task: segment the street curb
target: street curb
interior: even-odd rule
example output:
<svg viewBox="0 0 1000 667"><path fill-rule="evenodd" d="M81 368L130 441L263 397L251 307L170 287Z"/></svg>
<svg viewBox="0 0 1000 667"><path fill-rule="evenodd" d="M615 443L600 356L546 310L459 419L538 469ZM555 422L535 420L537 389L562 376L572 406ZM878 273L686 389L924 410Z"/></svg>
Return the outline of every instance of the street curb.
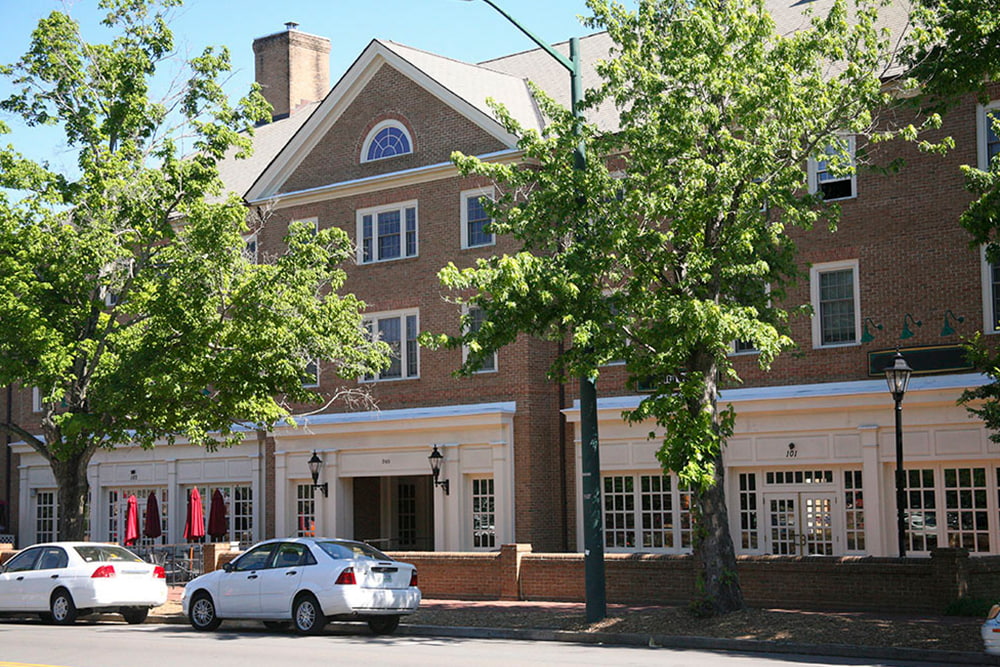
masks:
<svg viewBox="0 0 1000 667"><path fill-rule="evenodd" d="M712 651L722 651L732 653L767 653L881 660L894 660L963 665L1000 665L1000 657L982 653L920 649L855 646L847 645L820 645L786 642L628 633L609 633L556 630L453 626L411 625L403 622L394 634L406 636L429 637L445 637L465 639L493 639L615 645L639 647ZM164 624L188 624L187 618L180 614L152 615L145 622Z"/></svg>

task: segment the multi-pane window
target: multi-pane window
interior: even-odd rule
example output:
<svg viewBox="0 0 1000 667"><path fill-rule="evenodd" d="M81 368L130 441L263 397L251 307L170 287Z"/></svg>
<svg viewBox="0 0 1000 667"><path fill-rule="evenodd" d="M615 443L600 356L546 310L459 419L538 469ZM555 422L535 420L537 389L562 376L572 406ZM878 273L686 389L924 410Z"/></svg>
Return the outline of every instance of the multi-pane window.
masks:
<svg viewBox="0 0 1000 667"><path fill-rule="evenodd" d="M756 487L756 475L752 473L739 473L739 506L740 528L740 540L741 548L746 551L755 551L759 549L758 510L758 499Z"/></svg>
<svg viewBox="0 0 1000 667"><path fill-rule="evenodd" d="M988 492L985 468L944 468L943 475L945 521L947 542L949 547L966 549L970 552L990 552L989 527Z"/></svg>
<svg viewBox="0 0 1000 667"><path fill-rule="evenodd" d="M409 482L400 482L397 487L397 544L399 549L414 549L417 544L417 512L416 485Z"/></svg>
<svg viewBox="0 0 1000 667"><path fill-rule="evenodd" d="M258 237L256 233L242 237L244 238L244 254L248 261L255 264L258 262Z"/></svg>
<svg viewBox="0 0 1000 667"><path fill-rule="evenodd" d="M1000 152L1000 139L994 122L1000 117L1000 103L995 102L986 107L979 107L977 122L979 168L985 171L993 168L994 159Z"/></svg>
<svg viewBox="0 0 1000 667"><path fill-rule="evenodd" d="M906 479L906 499L907 505L904 509L907 527L906 535L909 551L930 551L939 547L937 501L935 491L934 469L913 469L905 471Z"/></svg>
<svg viewBox="0 0 1000 667"><path fill-rule="evenodd" d="M56 503L56 493L53 491L44 491L40 490L36 493L35 500L35 538L36 542L49 542L56 540L56 526L57 522Z"/></svg>
<svg viewBox="0 0 1000 667"><path fill-rule="evenodd" d="M862 470L849 470L844 472L844 482L846 550L850 552L865 552L865 533L864 508L862 478Z"/></svg>
<svg viewBox="0 0 1000 667"><path fill-rule="evenodd" d="M302 385L306 388L314 388L320 386L320 368L318 360L312 359L306 366L302 378Z"/></svg>
<svg viewBox="0 0 1000 667"><path fill-rule="evenodd" d="M469 307L467 311L469 318L469 330L473 333L478 332L481 328L486 320L485 312L481 308L473 307ZM497 355L495 351L492 355L482 360L475 372L492 372L497 370ZM463 357L468 357L469 351L467 347L463 349Z"/></svg>
<svg viewBox="0 0 1000 667"><path fill-rule="evenodd" d="M483 205L483 200L493 196L493 188L487 188L461 192L461 203L462 207L461 216L462 227L461 232L461 248L467 248L494 245L494 235L487 229L491 220Z"/></svg>
<svg viewBox="0 0 1000 667"><path fill-rule="evenodd" d="M419 376L419 358L417 338L419 333L418 324L418 316L415 310L395 313L375 315L365 318L364 323L370 335L388 344L391 350L390 365L378 374L365 376L368 381L415 378Z"/></svg>
<svg viewBox="0 0 1000 667"><path fill-rule="evenodd" d="M297 530L296 535L299 537L312 537L316 536L315 490L311 483L304 483L296 485L296 520Z"/></svg>
<svg viewBox="0 0 1000 667"><path fill-rule="evenodd" d="M375 126L366 139L362 154L364 162L377 160L407 154L412 152L412 144L409 134L402 125L394 121L384 121Z"/></svg>
<svg viewBox="0 0 1000 667"><path fill-rule="evenodd" d="M240 542L241 547L245 548L254 543L253 508L253 496L252 487L247 485L233 487L230 506L230 515L231 540Z"/></svg>
<svg viewBox="0 0 1000 667"><path fill-rule="evenodd" d="M856 344L860 337L858 332L859 320L859 291L857 281L857 262L843 262L841 263L814 266L811 271L811 289L812 293L814 345L818 347Z"/></svg>
<svg viewBox="0 0 1000 667"><path fill-rule="evenodd" d="M691 546L691 495L688 490L679 488L674 475L615 475L603 477L605 547L612 549L672 551L688 551Z"/></svg>
<svg viewBox="0 0 1000 667"><path fill-rule="evenodd" d="M394 260L407 257L415 257L418 251L417 236L417 202L411 201L389 206L358 210L357 215L358 237L361 241L358 245L358 263L371 263Z"/></svg>
<svg viewBox="0 0 1000 667"><path fill-rule="evenodd" d="M472 525L473 547L477 549L493 549L496 545L495 504L494 485L494 478L475 478L471 479L472 487Z"/></svg>
<svg viewBox="0 0 1000 667"><path fill-rule="evenodd" d="M856 196L856 178L853 167L853 162L855 151L855 140L853 136L846 136L838 138L839 145L826 147L823 157L809 160L809 177L811 191L821 193L825 201L849 198ZM833 156L846 152L850 157L851 165L837 164L838 159Z"/></svg>

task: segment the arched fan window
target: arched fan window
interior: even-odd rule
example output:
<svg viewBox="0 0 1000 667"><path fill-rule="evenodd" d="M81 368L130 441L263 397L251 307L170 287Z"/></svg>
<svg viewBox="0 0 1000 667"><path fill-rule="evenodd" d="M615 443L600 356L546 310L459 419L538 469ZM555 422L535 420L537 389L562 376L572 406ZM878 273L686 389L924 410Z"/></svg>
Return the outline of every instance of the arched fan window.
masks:
<svg viewBox="0 0 1000 667"><path fill-rule="evenodd" d="M408 132L399 122L390 120L381 122L373 128L366 139L362 152L362 161L366 162L412 153L412 142Z"/></svg>

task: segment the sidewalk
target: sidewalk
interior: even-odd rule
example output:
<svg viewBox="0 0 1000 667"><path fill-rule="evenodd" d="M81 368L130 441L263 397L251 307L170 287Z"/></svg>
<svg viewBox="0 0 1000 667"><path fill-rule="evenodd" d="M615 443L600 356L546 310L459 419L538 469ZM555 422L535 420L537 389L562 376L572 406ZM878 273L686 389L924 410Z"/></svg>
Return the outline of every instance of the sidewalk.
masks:
<svg viewBox="0 0 1000 667"><path fill-rule="evenodd" d="M804 637L822 637L811 641L796 641L797 632L770 631L771 641L745 637L760 633L733 632L734 636L711 636L710 623L701 623L704 633L697 630L682 635L676 633L677 627L667 619L684 612L672 607L608 605L608 620L594 624L585 623L586 607L585 603L529 601L468 601L425 599L414 616L404 618L396 634L409 636L502 639L638 646L654 648L711 650L741 653L776 653L876 660L902 660L931 662L937 664L1000 665L1000 656L990 656L981 651L978 630L981 620L969 618L900 616L869 614L825 614L790 611L761 613L807 627L818 627L824 622L840 620L847 625L824 638L821 633L807 632ZM914 632L946 638L960 638L964 641L941 641L942 646L959 645L973 650L932 649L913 641L914 648L894 646L848 645L840 642L845 640L860 643L866 631L873 631L886 641L898 634L903 640ZM182 586L171 586L166 604L151 611L148 623L188 624L180 605ZM644 627L640 619L649 619L648 626L641 632L623 630Z"/></svg>

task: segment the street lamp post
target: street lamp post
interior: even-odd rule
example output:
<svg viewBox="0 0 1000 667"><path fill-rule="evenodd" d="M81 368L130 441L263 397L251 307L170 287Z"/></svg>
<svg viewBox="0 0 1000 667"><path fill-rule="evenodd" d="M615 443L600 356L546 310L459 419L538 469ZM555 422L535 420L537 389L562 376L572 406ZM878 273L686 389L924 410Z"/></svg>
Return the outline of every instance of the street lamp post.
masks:
<svg viewBox="0 0 1000 667"><path fill-rule="evenodd" d="M586 612L587 621L592 622L606 618L606 605L604 551L602 531L599 444L597 418L597 397L594 376L580 376L580 413L582 482L584 535ZM483 0L565 68L570 73L571 93L571 107L575 122L574 132L578 141L573 153L574 169L585 172L587 165L586 151L583 139L583 115L579 106L583 93L579 37L572 37L569 41L569 57L564 55L534 34L492 0Z"/></svg>
<svg viewBox="0 0 1000 667"><path fill-rule="evenodd" d="M906 481L903 466L902 403L912 371L902 354L897 350L892 365L886 367L884 371L889 390L895 403L895 429L896 461L895 481L896 491L898 551L900 559L906 556L906 519L905 514L906 498L905 485Z"/></svg>

